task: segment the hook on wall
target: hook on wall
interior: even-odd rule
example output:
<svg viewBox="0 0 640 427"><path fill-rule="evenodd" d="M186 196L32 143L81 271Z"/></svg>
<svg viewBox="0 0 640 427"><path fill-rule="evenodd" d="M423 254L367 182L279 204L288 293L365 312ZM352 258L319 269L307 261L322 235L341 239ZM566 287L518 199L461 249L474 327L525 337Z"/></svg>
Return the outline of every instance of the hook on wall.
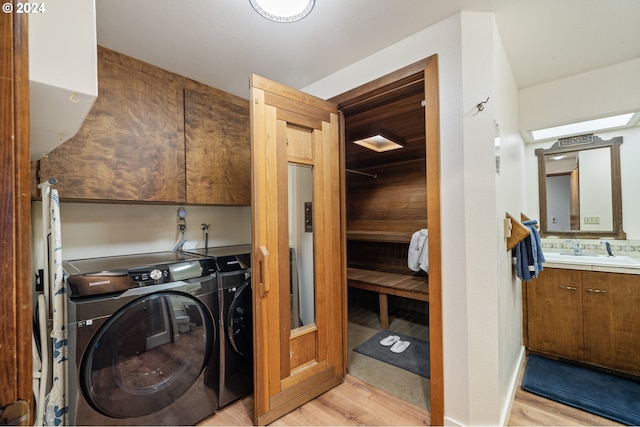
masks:
<svg viewBox="0 0 640 427"><path fill-rule="evenodd" d="M488 96L486 100L481 102L476 105L476 107L478 110L479 111L483 111L484 109L484 104L486 104L489 100L490 99Z"/></svg>

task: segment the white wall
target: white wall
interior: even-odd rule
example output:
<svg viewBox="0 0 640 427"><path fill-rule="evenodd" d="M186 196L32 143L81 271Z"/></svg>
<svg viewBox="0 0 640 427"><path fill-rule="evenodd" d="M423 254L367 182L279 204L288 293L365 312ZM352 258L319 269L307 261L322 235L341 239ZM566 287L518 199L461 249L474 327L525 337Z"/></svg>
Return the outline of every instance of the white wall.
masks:
<svg viewBox="0 0 640 427"><path fill-rule="evenodd" d="M506 251L506 239L503 226L503 219L508 212L517 219L521 213L529 214L525 209L525 177L523 168L524 158L524 143L519 132L518 119L518 88L497 30L494 26L494 89L493 97L496 101L494 107L494 117L500 128L501 173L496 177L496 191L497 247L497 254L498 342L499 372L499 400L501 404L500 425L506 425L510 410L510 403L517 388L519 369L524 357L524 348L522 344L522 282L515 276L511 253Z"/></svg>
<svg viewBox="0 0 640 427"><path fill-rule="evenodd" d="M508 204L516 213L523 204L521 171L522 155L521 140L517 133L517 108L515 83L499 40L492 13L465 12L449 18L301 90L323 98L329 98L434 54L438 54L439 74L441 153L442 278L443 304L445 423L449 425L498 425L508 410L513 380L521 353L519 288L512 276L510 257L504 248L505 240L501 233L504 208L495 217L498 204ZM494 170L494 115L498 111L504 127L503 163L505 167L504 178L497 182ZM488 97L492 98L482 113L478 113L475 106ZM509 193L498 196L496 191L505 188Z"/></svg>
<svg viewBox="0 0 640 427"><path fill-rule="evenodd" d="M462 167L464 200L457 208L464 211L465 243L457 249L466 253L465 267L465 290L467 297L467 306L465 315L466 331L462 337L445 336L445 342L464 338L467 344L466 356L468 368L468 388L469 402L468 419L458 421L466 425L494 425L499 423L499 358L497 292L498 287L497 272L498 240L497 235L496 203L493 117L497 101L494 96L493 79L494 68L493 53L493 15L485 13L462 13L462 63L463 123L462 164L456 167ZM488 98L490 102L486 104L482 112L475 106ZM450 322L455 320L449 310L445 317ZM443 230L443 240L447 240L448 230ZM445 393L445 401L454 397L449 393ZM451 374L454 369L445 369L445 373ZM445 174L454 170L444 171L442 179L446 180ZM455 307L450 300L449 309ZM452 285L443 283L443 287ZM445 389L447 380L445 375Z"/></svg>
<svg viewBox="0 0 640 427"><path fill-rule="evenodd" d="M558 125L610 115L636 111L640 111L640 57L626 62L523 89L520 92L519 110L520 114L520 128L524 130L531 130Z"/></svg>
<svg viewBox="0 0 640 427"><path fill-rule="evenodd" d="M60 211L63 254L65 260L171 250L180 239L180 234L177 230L177 215L178 205L149 205L82 203L68 203L62 202ZM209 233L209 247L251 243L251 207L230 207L184 206L187 213L186 219L187 227L185 238L196 242L197 247L204 247L204 233L199 226L203 223L210 224ZM32 207L34 266L40 268L42 261L42 206L41 202L33 202Z"/></svg>

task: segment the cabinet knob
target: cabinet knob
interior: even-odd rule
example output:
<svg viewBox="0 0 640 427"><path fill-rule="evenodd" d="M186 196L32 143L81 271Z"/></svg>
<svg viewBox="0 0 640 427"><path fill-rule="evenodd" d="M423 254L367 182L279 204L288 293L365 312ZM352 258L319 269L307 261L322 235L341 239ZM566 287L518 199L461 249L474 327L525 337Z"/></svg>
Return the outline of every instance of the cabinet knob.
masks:
<svg viewBox="0 0 640 427"><path fill-rule="evenodd" d="M577 287L563 285L559 285L559 288L564 290L575 291L577 290Z"/></svg>
<svg viewBox="0 0 640 427"><path fill-rule="evenodd" d="M596 289L588 288L587 291L587 292L591 293L602 294L604 294L608 292L605 290L600 289Z"/></svg>

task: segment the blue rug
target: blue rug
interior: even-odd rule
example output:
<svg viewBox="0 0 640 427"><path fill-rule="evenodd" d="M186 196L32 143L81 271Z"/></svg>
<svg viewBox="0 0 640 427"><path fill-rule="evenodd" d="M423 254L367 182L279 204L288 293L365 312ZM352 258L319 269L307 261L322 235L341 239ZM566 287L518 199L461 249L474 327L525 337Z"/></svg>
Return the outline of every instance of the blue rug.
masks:
<svg viewBox="0 0 640 427"><path fill-rule="evenodd" d="M429 342L388 330L381 330L368 340L356 347L354 351L406 370L429 379L430 369L430 353ZM390 347L381 346L380 341L390 335L395 335L399 336L401 340L411 342L410 346L402 353L394 353L390 351Z"/></svg>
<svg viewBox="0 0 640 427"><path fill-rule="evenodd" d="M522 383L522 388L533 393L627 425L640 425L640 382L630 380L611 375L591 369L534 355L528 355Z"/></svg>

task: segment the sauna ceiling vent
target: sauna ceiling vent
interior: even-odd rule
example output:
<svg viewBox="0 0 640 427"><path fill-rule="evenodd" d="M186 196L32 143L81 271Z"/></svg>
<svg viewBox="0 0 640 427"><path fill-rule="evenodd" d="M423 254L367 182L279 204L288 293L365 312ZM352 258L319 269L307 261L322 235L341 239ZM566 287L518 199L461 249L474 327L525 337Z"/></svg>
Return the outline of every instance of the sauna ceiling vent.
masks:
<svg viewBox="0 0 640 427"><path fill-rule="evenodd" d="M353 143L377 152L384 152L402 148L406 143L404 139L385 130L381 129L377 129L364 135L360 135L353 139Z"/></svg>

